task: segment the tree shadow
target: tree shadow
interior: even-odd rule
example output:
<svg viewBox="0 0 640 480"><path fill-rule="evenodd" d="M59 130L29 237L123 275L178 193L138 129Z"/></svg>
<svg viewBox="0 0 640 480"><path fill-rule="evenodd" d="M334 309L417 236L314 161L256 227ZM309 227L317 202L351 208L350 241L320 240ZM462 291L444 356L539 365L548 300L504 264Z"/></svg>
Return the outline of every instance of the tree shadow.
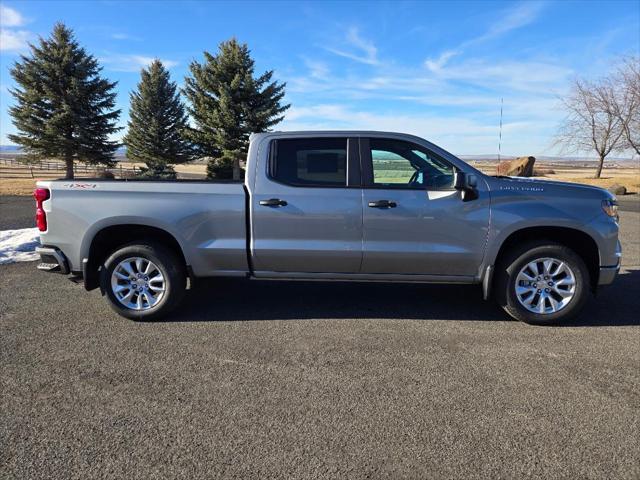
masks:
<svg viewBox="0 0 640 480"><path fill-rule="evenodd" d="M221 278L217 279L200 279L192 290L188 292L182 307L164 319L168 322L245 321L334 319L401 319L424 320L492 321L510 321L509 317L491 301L482 301L480 287L473 285L451 285L335 282L279 281L254 281L243 279ZM640 271L634 270L620 275L614 285L603 290L596 299L591 299L580 317L565 326L607 326L640 325L637 313L640 297L631 292L640 292Z"/></svg>

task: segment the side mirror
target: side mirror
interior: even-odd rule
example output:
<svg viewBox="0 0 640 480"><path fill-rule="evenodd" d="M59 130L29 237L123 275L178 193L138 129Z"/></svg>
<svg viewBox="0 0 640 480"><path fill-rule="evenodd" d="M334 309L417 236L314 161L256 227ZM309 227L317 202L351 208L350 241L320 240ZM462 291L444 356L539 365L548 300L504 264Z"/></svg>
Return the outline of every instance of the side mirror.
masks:
<svg viewBox="0 0 640 480"><path fill-rule="evenodd" d="M455 182L454 187L462 192L462 200L466 202L467 201L474 200L478 198L477 187L477 179L476 175L472 174L468 174L462 171L457 171L455 175Z"/></svg>

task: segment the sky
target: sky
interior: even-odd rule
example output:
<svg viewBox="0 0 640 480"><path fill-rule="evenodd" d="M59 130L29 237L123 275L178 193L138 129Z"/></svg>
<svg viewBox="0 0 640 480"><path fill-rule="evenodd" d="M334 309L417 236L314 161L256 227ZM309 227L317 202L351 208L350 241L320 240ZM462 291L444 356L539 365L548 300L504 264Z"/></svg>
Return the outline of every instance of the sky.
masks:
<svg viewBox="0 0 640 480"><path fill-rule="evenodd" d="M15 85L8 71L16 60L29 51L28 44L48 35L57 20L74 29L78 41L102 63L104 76L118 82L118 108L123 109L119 123L126 128L130 92L135 89L142 68L155 58L161 58L179 86L183 84L192 61L202 61L204 51L215 53L220 42L235 36L239 41L247 43L256 62L256 74L273 69L276 80L286 82L286 101L292 104L278 130L335 129L364 129L405 132L419 135L460 156L498 153L501 98L503 102L502 155L554 155L562 152L554 144L554 135L564 115L560 100L576 77L594 79L607 73L623 55L640 55L640 0L487 2L483 1L358 2L340 1L233 2L215 1L0 1L0 144L11 144L6 135L16 131L7 110L13 101L9 91Z"/></svg>

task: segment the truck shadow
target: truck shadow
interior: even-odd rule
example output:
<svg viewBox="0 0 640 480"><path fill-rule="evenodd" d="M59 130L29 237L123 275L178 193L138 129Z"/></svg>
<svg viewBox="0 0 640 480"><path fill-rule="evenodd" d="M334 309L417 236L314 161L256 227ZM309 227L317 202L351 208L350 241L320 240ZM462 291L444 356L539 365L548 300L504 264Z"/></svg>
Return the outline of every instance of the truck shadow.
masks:
<svg viewBox="0 0 640 480"><path fill-rule="evenodd" d="M402 284L337 282L255 281L239 279L202 279L188 292L183 307L163 320L169 322L295 320L318 319L403 319L426 320L500 321L510 321L509 317L491 301L482 301L480 287L464 285ZM567 324L568 327L640 325L640 270L628 270L619 275L614 286L602 289L596 298L590 300L580 317Z"/></svg>

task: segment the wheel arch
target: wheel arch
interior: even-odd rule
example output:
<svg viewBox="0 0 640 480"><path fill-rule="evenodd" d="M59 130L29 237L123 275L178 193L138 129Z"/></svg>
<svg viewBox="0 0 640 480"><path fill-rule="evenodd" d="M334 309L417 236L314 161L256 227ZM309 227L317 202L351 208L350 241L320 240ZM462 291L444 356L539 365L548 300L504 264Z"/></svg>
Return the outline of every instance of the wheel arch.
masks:
<svg viewBox="0 0 640 480"><path fill-rule="evenodd" d="M571 249L582 258L586 265L589 273L591 288L595 291L598 284L600 261L599 249L597 243L593 237L586 232L571 227L555 226L533 226L519 229L512 232L504 239L499 248L494 259L493 264L497 268L507 252L514 248L518 245L535 240L545 240L563 245Z"/></svg>
<svg viewBox="0 0 640 480"><path fill-rule="evenodd" d="M182 247L175 235L163 228L146 224L134 223L121 223L108 225L98 229L88 242L86 249L86 254L83 259L83 273L85 289L90 290L99 287L99 268L109 253L126 244L140 240L150 240L155 243L159 243L169 248L177 254L189 271L189 264Z"/></svg>

